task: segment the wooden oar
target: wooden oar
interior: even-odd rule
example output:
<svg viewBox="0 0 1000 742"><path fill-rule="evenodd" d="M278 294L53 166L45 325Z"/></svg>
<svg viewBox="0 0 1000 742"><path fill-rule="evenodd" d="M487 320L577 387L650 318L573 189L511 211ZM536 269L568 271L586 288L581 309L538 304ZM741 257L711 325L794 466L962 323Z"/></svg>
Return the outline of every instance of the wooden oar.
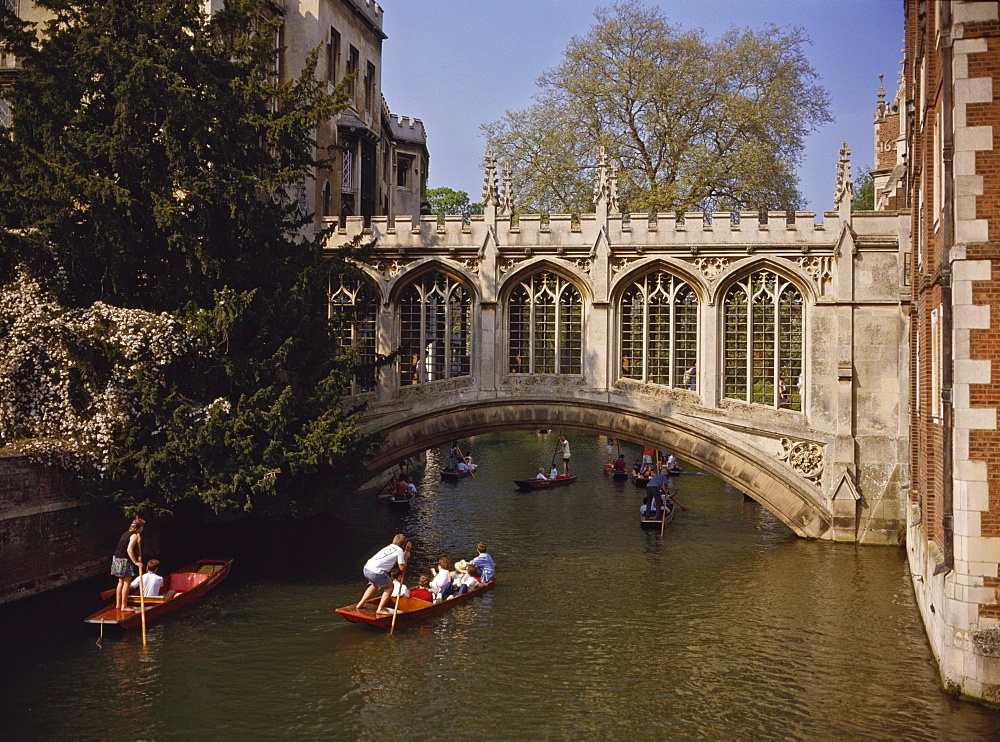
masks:
<svg viewBox="0 0 1000 742"><path fill-rule="evenodd" d="M666 503L661 497L661 538L663 537L665 530L666 513L667 513Z"/></svg>
<svg viewBox="0 0 1000 742"><path fill-rule="evenodd" d="M402 595L402 590L405 578L407 564L404 562L401 572L399 583L399 589L394 604L393 613L389 635L393 634L397 616L398 614L399 600Z"/></svg>
<svg viewBox="0 0 1000 742"><path fill-rule="evenodd" d="M672 495L670 499L684 512L688 512L688 508L685 507L678 502L676 500Z"/></svg>

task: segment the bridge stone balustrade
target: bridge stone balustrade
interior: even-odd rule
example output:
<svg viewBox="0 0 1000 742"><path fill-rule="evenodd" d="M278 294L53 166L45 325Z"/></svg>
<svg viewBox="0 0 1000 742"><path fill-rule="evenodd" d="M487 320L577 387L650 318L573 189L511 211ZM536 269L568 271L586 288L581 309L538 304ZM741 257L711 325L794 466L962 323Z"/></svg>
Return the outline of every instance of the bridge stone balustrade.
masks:
<svg viewBox="0 0 1000 742"><path fill-rule="evenodd" d="M849 190L817 224L813 212L723 213L624 217L613 210L614 198L598 195L595 213L579 217L504 214L495 195L484 190L485 213L466 222L459 217L400 222L349 217L332 231L330 250L360 234L373 243L372 256L360 266L378 296L375 349L385 355L401 345L401 293L414 281L433 272L446 275L471 294L468 373L402 386L399 365L382 369L376 389L360 396L369 403L363 423L366 430L384 435L384 446L366 465L374 475L406 455L469 435L501 430L546 428L595 432L675 452L684 462L716 475L764 505L802 537L895 544L902 523L908 476L909 241L907 212L851 212ZM732 397L726 361L743 340L727 328L727 302L735 285L755 274L775 276L800 298L801 355L795 407ZM622 298L637 279L653 272L673 276L690 287L696 297L697 371L692 387L625 378ZM573 285L580 295L582 343L578 373L511 373L511 293L523 280L542 271ZM762 353L748 340L747 359Z"/></svg>

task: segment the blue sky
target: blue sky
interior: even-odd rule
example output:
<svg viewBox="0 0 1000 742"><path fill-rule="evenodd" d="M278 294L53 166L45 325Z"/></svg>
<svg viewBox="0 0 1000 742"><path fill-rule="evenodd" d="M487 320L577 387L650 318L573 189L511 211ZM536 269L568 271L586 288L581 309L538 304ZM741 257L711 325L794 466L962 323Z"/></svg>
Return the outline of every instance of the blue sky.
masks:
<svg viewBox="0 0 1000 742"><path fill-rule="evenodd" d="M424 120L430 153L429 187L445 186L466 191L474 202L480 200L483 180L482 161L486 146L479 125L499 119L505 111L526 108L537 91L536 80L542 72L557 65L571 36L585 35L594 23L593 10L610 5L612 0L378 0L384 11L383 93L392 112ZM808 209L819 213L832 208L839 148L845 140L850 144L853 173L873 162L873 117L879 73L884 73L888 98L895 92L903 47L903 0L661 0L658 4L670 22L687 28L702 28L713 38L731 27L801 26L813 43L806 52L823 85L830 91L834 120L809 137L798 174Z"/></svg>

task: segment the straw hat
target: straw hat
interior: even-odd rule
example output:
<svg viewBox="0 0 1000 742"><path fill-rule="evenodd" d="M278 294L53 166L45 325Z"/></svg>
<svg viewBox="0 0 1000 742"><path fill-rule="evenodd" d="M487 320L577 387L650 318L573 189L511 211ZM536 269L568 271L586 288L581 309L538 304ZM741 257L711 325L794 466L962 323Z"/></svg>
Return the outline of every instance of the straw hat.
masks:
<svg viewBox="0 0 1000 742"><path fill-rule="evenodd" d="M462 559L455 563L454 569L459 572L465 572L469 564L466 560Z"/></svg>

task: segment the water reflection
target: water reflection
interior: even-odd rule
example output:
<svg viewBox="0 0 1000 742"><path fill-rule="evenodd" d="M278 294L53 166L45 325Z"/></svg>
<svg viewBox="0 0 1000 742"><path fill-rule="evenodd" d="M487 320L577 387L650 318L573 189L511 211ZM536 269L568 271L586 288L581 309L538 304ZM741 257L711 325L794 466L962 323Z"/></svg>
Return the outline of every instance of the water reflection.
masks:
<svg viewBox="0 0 1000 742"><path fill-rule="evenodd" d="M5 663L0 664L0 726L8 738L162 739L384 739L393 735L429 739L653 738L822 739L983 739L996 737L998 714L944 696L915 611L901 550L803 541L757 504L708 476L685 474L677 480L678 499L687 509L661 534L638 528L639 488L604 477L604 439L570 434L576 484L522 494L512 483L550 461L558 431L497 434L463 442L481 464L476 478L443 483L438 476L447 450L431 451L416 480L421 493L408 511L398 512L371 497L343 500L329 515L306 522L254 524L212 530L189 557L203 556L206 543L237 557L233 574L204 604L152 626L147 651L136 633L106 637L100 649L93 628L78 623L93 605L72 594L1 612ZM410 581L442 557L469 559L480 539L486 541L500 571L498 589L394 635L341 621L331 611L361 597L363 563L401 529L415 540ZM51 622L49 637L31 627L40 621ZM642 450L625 444L627 461Z"/></svg>

